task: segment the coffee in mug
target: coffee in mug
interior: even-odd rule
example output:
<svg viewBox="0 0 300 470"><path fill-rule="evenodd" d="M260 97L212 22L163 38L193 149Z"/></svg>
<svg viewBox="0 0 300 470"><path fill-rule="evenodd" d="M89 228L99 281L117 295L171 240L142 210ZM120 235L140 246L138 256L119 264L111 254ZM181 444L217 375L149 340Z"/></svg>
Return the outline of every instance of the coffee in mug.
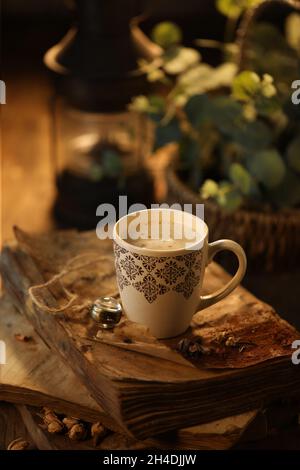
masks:
<svg viewBox="0 0 300 470"><path fill-rule="evenodd" d="M193 316L197 311L202 310L219 301L232 292L242 279L246 269L246 256L241 246L232 240L220 240L212 243L208 243L208 228L204 221L190 213L176 210L159 208L140 211L124 216L116 223L113 231L116 273L123 308L128 318L133 321L147 326L152 334L158 338L169 338L185 332L189 326ZM237 256L239 264L237 272L225 287L212 294L201 296L205 267L220 250L230 250Z"/></svg>

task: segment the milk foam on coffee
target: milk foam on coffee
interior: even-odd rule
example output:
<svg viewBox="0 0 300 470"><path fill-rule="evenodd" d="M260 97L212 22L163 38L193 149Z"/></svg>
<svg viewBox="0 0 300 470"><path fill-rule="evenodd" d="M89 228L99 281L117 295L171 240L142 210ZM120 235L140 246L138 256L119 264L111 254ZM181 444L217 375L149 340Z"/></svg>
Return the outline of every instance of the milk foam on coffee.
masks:
<svg viewBox="0 0 300 470"><path fill-rule="evenodd" d="M192 226L186 222L192 219L182 212L181 215L170 213L169 214L156 212L149 217L149 213L139 213L139 220L133 215L129 222L128 229L126 232L126 241L130 244L140 248L144 248L148 250L171 251L181 250L193 245L203 238L203 230L201 230L202 225L199 218L199 225Z"/></svg>
<svg viewBox="0 0 300 470"><path fill-rule="evenodd" d="M185 248L190 241L185 239L180 240L168 239L153 239L149 238L147 239L140 239L134 240L130 239L126 240L131 244L135 246L151 250L179 250Z"/></svg>

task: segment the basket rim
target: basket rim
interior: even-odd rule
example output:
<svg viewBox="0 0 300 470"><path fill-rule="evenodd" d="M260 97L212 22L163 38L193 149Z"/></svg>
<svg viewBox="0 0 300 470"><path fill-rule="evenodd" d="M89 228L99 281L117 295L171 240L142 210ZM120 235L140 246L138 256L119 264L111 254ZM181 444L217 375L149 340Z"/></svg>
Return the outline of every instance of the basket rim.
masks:
<svg viewBox="0 0 300 470"><path fill-rule="evenodd" d="M239 209L233 212L227 213L213 201L208 199L204 199L185 184L177 175L175 166L171 164L166 167L166 176L169 182L183 195L187 196L191 203L203 203L208 209L216 214L220 213L224 217L242 219L240 218L255 219L255 220L260 219L272 223L282 221L296 222L300 227L300 208L290 208L280 209L277 213L259 211L255 210Z"/></svg>

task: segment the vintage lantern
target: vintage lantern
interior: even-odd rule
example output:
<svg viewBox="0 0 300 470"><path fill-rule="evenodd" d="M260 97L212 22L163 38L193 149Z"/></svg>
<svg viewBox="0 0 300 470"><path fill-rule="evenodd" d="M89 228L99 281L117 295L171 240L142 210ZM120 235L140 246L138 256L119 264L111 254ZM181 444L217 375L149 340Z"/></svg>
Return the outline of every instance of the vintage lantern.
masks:
<svg viewBox="0 0 300 470"><path fill-rule="evenodd" d="M130 19L138 13L135 0L74 0L76 22L64 38L45 54L45 63L52 73L55 86L55 96L52 107L53 121L53 155L56 171L57 196L54 209L57 219L64 225L69 225L84 229L96 227L96 207L103 202L118 205L119 195L126 195L130 204L139 202L148 205L152 202L153 194L152 179L145 168L145 161L151 150L151 127L146 118L128 110L128 105L132 97L146 92L147 83L144 75L139 72L137 67L138 55L130 29Z"/></svg>

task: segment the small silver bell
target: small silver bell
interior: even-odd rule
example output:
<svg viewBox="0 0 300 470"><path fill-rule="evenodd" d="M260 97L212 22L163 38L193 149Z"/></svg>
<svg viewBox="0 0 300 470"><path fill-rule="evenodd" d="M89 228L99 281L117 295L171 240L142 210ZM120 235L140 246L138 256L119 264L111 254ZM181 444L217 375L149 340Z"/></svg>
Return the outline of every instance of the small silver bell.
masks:
<svg viewBox="0 0 300 470"><path fill-rule="evenodd" d="M91 316L96 322L100 323L100 326L105 329L111 329L115 327L119 322L121 318L122 312L122 306L117 300L112 297L99 297L94 303L91 309Z"/></svg>

